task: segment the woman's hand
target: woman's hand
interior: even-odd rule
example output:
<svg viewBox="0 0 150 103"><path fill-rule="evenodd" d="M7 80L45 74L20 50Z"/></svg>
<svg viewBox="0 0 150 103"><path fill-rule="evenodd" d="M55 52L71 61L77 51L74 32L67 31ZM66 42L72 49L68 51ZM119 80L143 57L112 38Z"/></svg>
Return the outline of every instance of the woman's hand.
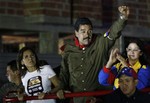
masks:
<svg viewBox="0 0 150 103"><path fill-rule="evenodd" d="M59 90L56 94L59 99L65 99L64 95L64 91L63 90Z"/></svg>
<svg viewBox="0 0 150 103"><path fill-rule="evenodd" d="M38 94L38 99L43 99L45 95L45 93L43 92Z"/></svg>
<svg viewBox="0 0 150 103"><path fill-rule="evenodd" d="M124 67L128 67L128 63L126 62L125 58L124 58L119 54L117 54L116 59L117 57L117 61L118 59Z"/></svg>
<svg viewBox="0 0 150 103"><path fill-rule="evenodd" d="M111 67L117 60L116 56L117 56L118 53L119 55L119 49L117 48L113 49L112 49L110 54L109 59L106 65L106 68L111 68Z"/></svg>

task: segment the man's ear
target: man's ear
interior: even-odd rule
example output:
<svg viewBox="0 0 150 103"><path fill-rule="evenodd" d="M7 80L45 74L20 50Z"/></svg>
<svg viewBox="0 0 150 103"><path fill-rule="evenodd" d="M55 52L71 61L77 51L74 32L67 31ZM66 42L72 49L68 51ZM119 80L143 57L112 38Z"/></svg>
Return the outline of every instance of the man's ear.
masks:
<svg viewBox="0 0 150 103"><path fill-rule="evenodd" d="M21 62L22 65L24 65L23 59Z"/></svg>
<svg viewBox="0 0 150 103"><path fill-rule="evenodd" d="M140 52L140 56L144 55L143 54L143 52Z"/></svg>
<svg viewBox="0 0 150 103"><path fill-rule="evenodd" d="M78 37L78 31L75 30L75 36Z"/></svg>

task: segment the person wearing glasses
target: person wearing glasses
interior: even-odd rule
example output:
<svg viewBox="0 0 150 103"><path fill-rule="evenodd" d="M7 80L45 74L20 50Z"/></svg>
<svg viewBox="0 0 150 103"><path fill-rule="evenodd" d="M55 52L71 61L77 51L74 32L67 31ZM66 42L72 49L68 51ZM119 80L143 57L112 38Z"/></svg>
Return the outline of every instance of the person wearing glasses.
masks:
<svg viewBox="0 0 150 103"><path fill-rule="evenodd" d="M125 53L126 57L124 57L119 53L119 49L116 48L111 50L110 56L108 61L107 63L99 73L98 77L99 81L99 83L105 86L107 86L114 85L114 89L118 88L118 78L116 78L116 77L121 70L122 68L126 67L130 67L134 69L138 75L138 81L137 87L138 89L142 89L150 86L150 68L148 60L148 56L146 56L146 52L143 44L141 40L137 39L131 39L128 44L126 48L126 52ZM112 64L117 63L114 65ZM118 63L115 62L119 61L118 62Z"/></svg>

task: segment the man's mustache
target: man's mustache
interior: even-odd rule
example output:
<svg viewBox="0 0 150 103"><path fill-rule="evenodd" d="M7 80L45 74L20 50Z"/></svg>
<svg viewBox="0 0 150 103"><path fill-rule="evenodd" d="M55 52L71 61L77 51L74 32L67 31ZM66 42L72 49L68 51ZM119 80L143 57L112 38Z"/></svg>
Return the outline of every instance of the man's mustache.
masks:
<svg viewBox="0 0 150 103"><path fill-rule="evenodd" d="M90 39L92 38L92 36L88 36L88 37L83 38L83 40Z"/></svg>

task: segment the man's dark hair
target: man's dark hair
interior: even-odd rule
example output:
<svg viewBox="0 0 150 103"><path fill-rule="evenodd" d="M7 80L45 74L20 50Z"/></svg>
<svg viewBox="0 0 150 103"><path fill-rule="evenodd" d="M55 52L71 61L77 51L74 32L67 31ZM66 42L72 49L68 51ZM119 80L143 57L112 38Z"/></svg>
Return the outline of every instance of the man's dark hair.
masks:
<svg viewBox="0 0 150 103"><path fill-rule="evenodd" d="M49 63L45 60L39 60L40 66L49 65Z"/></svg>
<svg viewBox="0 0 150 103"><path fill-rule="evenodd" d="M17 68L17 64L16 60L12 60L6 64L8 65L6 66L10 66L10 69L13 71L19 70Z"/></svg>
<svg viewBox="0 0 150 103"><path fill-rule="evenodd" d="M78 18L74 25L74 28L77 32L79 30L79 26L82 25L90 25L93 30L93 26L91 21L87 18Z"/></svg>

